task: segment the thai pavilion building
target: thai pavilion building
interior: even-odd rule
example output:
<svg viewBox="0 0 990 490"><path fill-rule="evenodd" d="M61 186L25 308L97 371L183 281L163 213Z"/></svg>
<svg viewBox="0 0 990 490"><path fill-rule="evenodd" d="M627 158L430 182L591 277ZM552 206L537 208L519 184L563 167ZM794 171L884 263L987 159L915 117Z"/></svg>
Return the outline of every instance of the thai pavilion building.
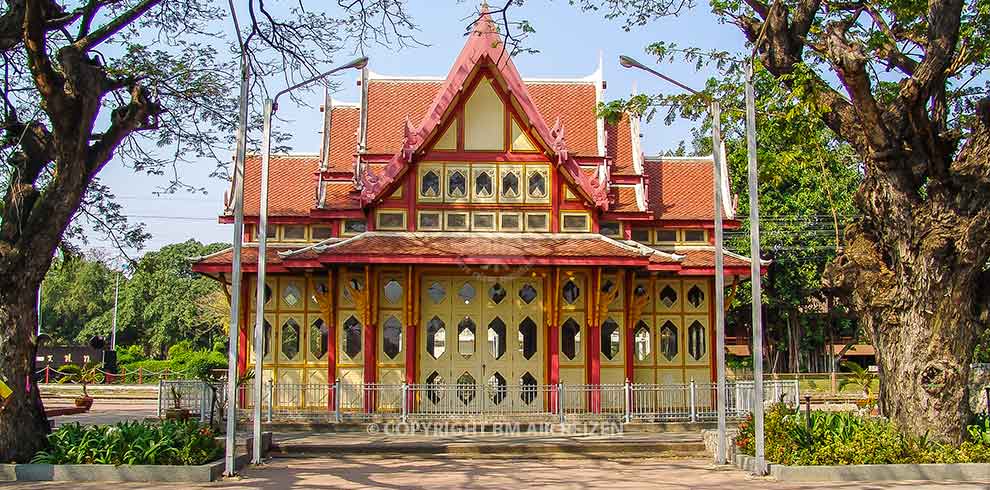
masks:
<svg viewBox="0 0 990 490"><path fill-rule="evenodd" d="M363 70L358 103L330 102L323 108L324 137L319 155L274 156L271 160L263 376L283 385L386 384L516 386L685 383L714 380L713 158L646 157L642 153L639 120L629 116L612 126L596 116L596 105L604 100L602 70L577 79L526 79L520 75L484 16L444 78L386 76ZM240 372L252 369L261 159L248 157L245 179L245 236L239 365ZM229 284L231 251L196 259L194 270ZM726 252L726 280L750 274L749 259ZM725 227L739 227L727 198ZM220 221L233 222L230 202Z"/></svg>

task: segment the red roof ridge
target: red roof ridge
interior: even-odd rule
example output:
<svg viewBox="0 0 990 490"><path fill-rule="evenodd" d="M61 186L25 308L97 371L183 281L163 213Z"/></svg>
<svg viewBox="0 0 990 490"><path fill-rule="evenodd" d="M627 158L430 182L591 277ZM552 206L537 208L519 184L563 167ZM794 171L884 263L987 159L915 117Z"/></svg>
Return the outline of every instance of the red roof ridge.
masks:
<svg viewBox="0 0 990 490"><path fill-rule="evenodd" d="M279 252L280 257L290 257L294 255L300 254L310 250L317 251L321 250L321 248L333 243L346 240L345 238L335 237L331 237L298 249L283 251Z"/></svg>
<svg viewBox="0 0 990 490"><path fill-rule="evenodd" d="M714 155L700 156L677 156L655 155L644 155L644 163L652 163L654 164L666 162L677 163L714 163Z"/></svg>

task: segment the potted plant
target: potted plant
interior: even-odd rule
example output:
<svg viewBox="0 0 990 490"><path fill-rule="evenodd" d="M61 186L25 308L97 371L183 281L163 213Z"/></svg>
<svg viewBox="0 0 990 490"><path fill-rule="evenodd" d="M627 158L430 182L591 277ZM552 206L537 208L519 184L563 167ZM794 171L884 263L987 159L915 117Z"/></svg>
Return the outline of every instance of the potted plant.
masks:
<svg viewBox="0 0 990 490"><path fill-rule="evenodd" d="M74 403L77 408L81 408L87 411L91 409L94 399L88 393L88 385L98 382L99 371L96 364L83 365L78 372L71 374L64 379L69 382L81 384L82 390L82 395L74 399Z"/></svg>
<svg viewBox="0 0 990 490"><path fill-rule="evenodd" d="M177 420L184 421L189 419L191 414L189 409L183 408L181 405L183 394L176 385L172 385L170 388L173 403L173 407L165 409L165 416L166 420Z"/></svg>
<svg viewBox="0 0 990 490"><path fill-rule="evenodd" d="M844 361L840 364L851 372L850 376L842 381L839 386L840 392L846 385L852 385L859 386L863 391L863 398L856 401L856 406L869 410L870 415L875 416L879 415L878 401L876 397L872 392L872 385L878 376L857 363L849 361Z"/></svg>

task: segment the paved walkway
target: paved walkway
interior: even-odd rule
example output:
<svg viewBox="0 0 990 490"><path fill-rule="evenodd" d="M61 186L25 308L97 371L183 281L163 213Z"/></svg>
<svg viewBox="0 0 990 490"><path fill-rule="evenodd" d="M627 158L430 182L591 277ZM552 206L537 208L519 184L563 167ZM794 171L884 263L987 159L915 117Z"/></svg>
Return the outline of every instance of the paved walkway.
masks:
<svg viewBox="0 0 990 490"><path fill-rule="evenodd" d="M157 416L157 400L128 400L96 399L90 411L82 414L53 417L56 426L77 422L84 425L111 424L122 421L144 420L145 418ZM45 409L73 406L72 400L66 399L44 399Z"/></svg>
<svg viewBox="0 0 990 490"><path fill-rule="evenodd" d="M926 482L878 483L819 483L787 484L750 476L736 469L714 469L704 462L696 460L537 460L515 459L511 460L430 458L385 458L363 456L359 457L299 459L273 459L266 467L247 470L242 478L202 485L118 483L111 484L115 490L154 488L158 490L187 489L310 489L315 490L338 489L422 489L426 490L467 489L473 490L530 488L583 490L604 489L614 490L637 489L682 490L686 489L739 490L773 489L778 490L847 489L874 489L965 490L988 489L988 484L936 483ZM19 490L64 488L102 490L108 487L107 483L82 483L49 482L44 483L0 485L3 489L15 487Z"/></svg>

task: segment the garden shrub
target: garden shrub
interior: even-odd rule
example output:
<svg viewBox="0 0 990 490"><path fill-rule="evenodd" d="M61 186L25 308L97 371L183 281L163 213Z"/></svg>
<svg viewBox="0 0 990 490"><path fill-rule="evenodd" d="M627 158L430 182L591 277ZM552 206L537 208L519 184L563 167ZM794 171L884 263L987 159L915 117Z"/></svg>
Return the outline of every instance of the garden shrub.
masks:
<svg viewBox="0 0 990 490"><path fill-rule="evenodd" d="M224 371L227 367L227 356L224 350L224 344L217 343L214 350L195 350L191 342L187 341L182 341L171 347L168 352L168 360L155 360L147 359L134 361L127 363L121 362L121 372L124 373L125 382L136 384L140 378L147 383L156 382L167 369L170 378L181 377L187 379L193 379L202 378L211 371L219 369ZM139 370L143 372L143 376L139 376Z"/></svg>
<svg viewBox="0 0 990 490"><path fill-rule="evenodd" d="M823 465L990 462L990 421L985 417L977 419L968 429L967 440L958 447L934 442L925 437L914 437L901 433L893 423L881 418L866 418L849 413L814 411L809 415L782 404L775 404L765 413L765 452L768 461L789 465ZM751 415L739 425L740 432L736 442L742 454L754 455L754 430Z"/></svg>
<svg viewBox="0 0 990 490"><path fill-rule="evenodd" d="M222 452L222 446L211 429L195 421L165 421L160 424L141 422L125 422L103 426L82 426L77 423L62 426L47 437L47 448L34 455L31 463L50 464L180 465L200 465L216 460Z"/></svg>

